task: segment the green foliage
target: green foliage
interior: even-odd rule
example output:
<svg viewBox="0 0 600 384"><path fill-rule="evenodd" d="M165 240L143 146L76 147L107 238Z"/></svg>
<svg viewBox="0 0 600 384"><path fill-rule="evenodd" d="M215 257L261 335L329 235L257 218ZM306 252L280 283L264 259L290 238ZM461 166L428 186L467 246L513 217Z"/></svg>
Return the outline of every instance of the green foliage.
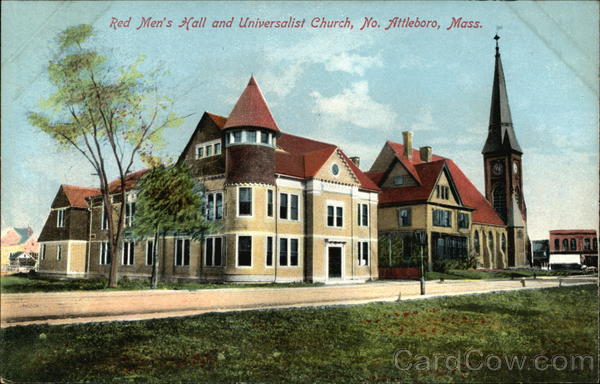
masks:
<svg viewBox="0 0 600 384"><path fill-rule="evenodd" d="M398 233L388 233L380 236L378 243L379 248L378 253L378 267L421 267L421 258L420 247L414 238L414 234ZM423 247L424 259L424 268L427 269L427 247Z"/></svg>
<svg viewBox="0 0 600 384"><path fill-rule="evenodd" d="M133 236L142 239L160 232L185 232L195 239L199 240L207 233L214 232L217 228L210 222L205 220L203 214L202 185L198 184L190 174L189 170L185 165L169 166L159 165L146 172L138 182L136 186L138 191L136 206L136 215L132 231Z"/></svg>
<svg viewBox="0 0 600 384"><path fill-rule="evenodd" d="M240 382L281 383L386 383L443 382L466 383L497 382L594 382L598 374L596 360L591 368L573 370L550 366L543 370L533 369L532 360L537 356L554 356L597 355L598 307L596 286L589 286L449 297L425 300L323 308L307 308L208 314L193 317L144 321L4 328L0 330L3 380L18 382L188 382L211 383ZM530 369L510 369L504 364L497 370L490 369L470 370L463 365L446 367L443 359L437 369L419 369L399 370L394 364L394 352L405 350L412 352L412 359L406 354L400 355L400 367L415 361L415 356L461 356L461 362L468 350L478 350L485 356L526 356Z"/></svg>

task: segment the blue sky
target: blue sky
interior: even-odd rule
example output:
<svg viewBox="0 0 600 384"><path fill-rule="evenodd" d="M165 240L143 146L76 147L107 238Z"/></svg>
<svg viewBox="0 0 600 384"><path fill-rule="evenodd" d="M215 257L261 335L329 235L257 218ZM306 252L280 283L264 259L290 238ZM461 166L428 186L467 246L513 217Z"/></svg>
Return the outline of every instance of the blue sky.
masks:
<svg viewBox="0 0 600 384"><path fill-rule="evenodd" d="M55 53L55 38L64 28L83 23L93 24L97 32L95 44L117 63L126 63L145 53L149 64L166 68L170 73L158 84L162 93L175 99L175 110L182 115L192 114L176 132L170 133L165 154L177 157L204 111L228 115L251 74L255 75L270 105L276 121L283 131L335 143L350 156L361 156L363 170L367 170L387 139L401 142L404 129L414 131L414 146L432 145L434 153L454 159L481 191L483 186L482 148L487 132L494 60L494 34L499 27L501 51L515 130L524 153L524 194L528 209L529 232L532 239L546 238L552 228L597 228L598 168L598 83L598 2L589 2L342 2L220 3L216 2L1 2L2 8L2 148L2 227L30 225L39 232L60 183L96 187L97 181L90 166L76 153L59 150L49 137L28 124L25 114L38 108L39 100L52 92L45 72L48 61ZM170 18L177 26L185 16L208 17L208 21L236 19L232 29L181 30L177 28L135 29L141 17ZM374 17L385 27L393 16L439 21L441 29L359 29L365 17ZM305 28L291 30L239 29L236 23L240 17L281 20L291 17L307 19ZM353 30L314 29L308 25L315 16L339 21L347 16L353 22ZM454 16L481 22L482 29L445 30ZM109 29L111 18L127 19L132 16L130 29Z"/></svg>

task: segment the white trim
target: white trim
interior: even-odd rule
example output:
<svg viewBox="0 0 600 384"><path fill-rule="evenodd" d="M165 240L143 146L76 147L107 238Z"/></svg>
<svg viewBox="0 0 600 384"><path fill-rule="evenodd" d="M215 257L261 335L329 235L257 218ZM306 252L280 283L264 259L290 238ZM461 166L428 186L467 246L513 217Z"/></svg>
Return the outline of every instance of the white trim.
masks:
<svg viewBox="0 0 600 384"><path fill-rule="evenodd" d="M344 281L345 277L345 244L333 243L327 243L324 248L325 252L325 258L324 256L325 264L324 263L325 271L325 281L329 281L333 279L334 281L339 279ZM329 278L329 249L336 247L341 249L341 278Z"/></svg>
<svg viewBox="0 0 600 384"><path fill-rule="evenodd" d="M276 257L277 257L276 262L278 267L288 269L299 268L303 266L303 262L301 260L301 256L303 253L303 245L300 237L296 236L285 237L283 236L278 236L277 239L278 251ZM297 265L291 265L291 240L297 240L298 245L297 252L298 262L297 260ZM286 240L286 257L287 265L280 265L281 240Z"/></svg>
<svg viewBox="0 0 600 384"><path fill-rule="evenodd" d="M204 195L205 210L204 215L205 219L209 221L223 220L225 217L225 197L224 190L212 190L214 191L206 192ZM221 196L221 218L217 218L217 201L216 197L220 194ZM213 211L212 217L209 217L208 212L208 206L209 200L213 200Z"/></svg>
<svg viewBox="0 0 600 384"><path fill-rule="evenodd" d="M98 265L100 265L104 266L109 265L108 260L108 241L99 241L99 254ZM102 253L103 255L102 249L104 245L105 253L105 263L102 263Z"/></svg>
<svg viewBox="0 0 600 384"><path fill-rule="evenodd" d="M64 228L65 226L65 213L67 208L56 209L57 213L57 217L56 226L58 228Z"/></svg>
<svg viewBox="0 0 600 384"><path fill-rule="evenodd" d="M303 211L300 195L295 193L285 192L279 192L277 211L278 218L280 221L291 222L302 222L301 212ZM281 204L282 200L281 195L287 195L286 219L281 217ZM291 219L292 206L291 201L292 203L292 196L297 197L297 219Z"/></svg>
<svg viewBox="0 0 600 384"><path fill-rule="evenodd" d="M122 266L131 266L135 265L135 242L130 240L128 241L122 241L121 263L119 264ZM126 243L133 244L128 247L129 251L127 257L127 261L129 262L131 258L131 263L129 263L125 264L126 259L125 250L125 245Z"/></svg>
<svg viewBox="0 0 600 384"><path fill-rule="evenodd" d="M253 266L253 236L245 234L236 234L235 243L234 250L235 248L235 266L236 268L245 269L251 269ZM239 253L238 255L239 238L241 236L246 237L250 237L251 241L250 242L250 264L249 266L245 265L241 266L239 264Z"/></svg>
<svg viewBox="0 0 600 384"><path fill-rule="evenodd" d="M334 161L329 168L330 168L330 172L333 177L337 178L340 176L341 172L341 168L338 163ZM337 174L336 174L333 169L334 167L338 167L336 168L338 169Z"/></svg>
<svg viewBox="0 0 600 384"><path fill-rule="evenodd" d="M71 243L67 243L67 247L66 264L66 272L69 273L70 271L71 263L70 259L71 251Z"/></svg>
<svg viewBox="0 0 600 384"><path fill-rule="evenodd" d="M255 212L254 201L253 197L254 193L253 188L250 186L236 186L236 197L235 201L236 209L236 218L242 218L240 219L249 218L253 218L254 210ZM240 188L246 188L250 189L250 206L251 214L249 215L240 215L239 211L240 205Z"/></svg>
<svg viewBox="0 0 600 384"><path fill-rule="evenodd" d="M358 240L357 243L357 259L355 259L356 265L359 267L370 267L371 263L371 251L370 242L368 241L364 241ZM364 244L367 244L367 255L366 264L361 264L362 260L363 260L362 255L362 249Z"/></svg>
<svg viewBox="0 0 600 384"><path fill-rule="evenodd" d="M62 244L58 244L56 248L56 253L55 255L56 261L62 261Z"/></svg>
<svg viewBox="0 0 600 384"><path fill-rule="evenodd" d="M222 144L220 139L221 138L201 143L195 145L194 158L196 160L217 156L221 154L223 150L221 145L220 153L218 154L215 153L215 144ZM203 148L203 152L202 156L198 157L198 148ZM207 151L206 150L207 146L211 148L211 155L206 155Z"/></svg>
<svg viewBox="0 0 600 384"><path fill-rule="evenodd" d="M176 236L175 235L174 240L173 266L176 267L180 267L189 268L191 264L191 241L190 237L186 236ZM185 263L185 253L186 252L182 252L181 258L182 264L177 264L177 254L178 248L177 243L178 245L178 240L183 240L184 242L184 251L185 251L185 244L186 239L187 241L188 246L187 246L190 258L189 258L187 266Z"/></svg>
<svg viewBox="0 0 600 384"><path fill-rule="evenodd" d="M326 228L335 229L344 229L345 213L344 214L345 208L345 203L341 201L333 200L326 200L325 205L324 213L325 225ZM328 223L328 209L330 206L334 208L333 211L333 216L334 224L332 227ZM337 208L342 208L342 225L340 226L337 225L337 220L338 216L337 212Z"/></svg>
<svg viewBox="0 0 600 384"><path fill-rule="evenodd" d="M264 264L265 268L273 268L275 264L276 260L275 249L276 249L275 245L276 237L275 235L268 235L264 236ZM269 238L271 238L271 256L272 260L271 261L271 265L267 265L267 254L268 248Z"/></svg>
<svg viewBox="0 0 600 384"><path fill-rule="evenodd" d="M209 268L222 268L226 266L226 245L225 236L214 235L210 235L205 237L202 245L203 255L203 266ZM215 249L215 243L214 239L218 239L217 238L221 239L221 263L217 265L214 261ZM213 261L213 265L207 265L208 254L207 253L207 243L209 239L213 241L212 247L212 251L211 260Z"/></svg>
<svg viewBox="0 0 600 384"><path fill-rule="evenodd" d="M369 227L370 219L370 205L371 204L367 203L358 202L357 207L359 208L358 217L358 224L356 224L360 227ZM366 207L367 211L367 221L366 225L363 221L363 218L362 213L363 207Z"/></svg>
<svg viewBox="0 0 600 384"><path fill-rule="evenodd" d="M299 180L287 179L282 177L278 177L277 179L276 177L276 183L275 183L277 187L283 187L288 188L299 189L303 190L307 188L305 182Z"/></svg>

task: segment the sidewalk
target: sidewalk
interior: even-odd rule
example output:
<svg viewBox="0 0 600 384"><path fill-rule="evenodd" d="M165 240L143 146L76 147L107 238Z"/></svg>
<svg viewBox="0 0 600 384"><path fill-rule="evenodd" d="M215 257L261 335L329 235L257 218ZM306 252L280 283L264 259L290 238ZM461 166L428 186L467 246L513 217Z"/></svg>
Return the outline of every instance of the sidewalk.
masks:
<svg viewBox="0 0 600 384"><path fill-rule="evenodd" d="M310 306L343 305L383 301L390 301L427 298L453 295L486 293L498 291L558 287L559 278L553 279L528 279L522 287L521 280L458 280L441 282L429 280L426 284L426 296L420 296L420 286L418 281L379 281L365 284L291 288L232 288L191 291L168 290L71 292L57 293L38 293L6 294L1 296L1 312L0 317L1 327L35 324L62 324L124 320L137 320L195 315L210 312L215 312ZM563 286L598 283L596 277L570 277L561 279Z"/></svg>

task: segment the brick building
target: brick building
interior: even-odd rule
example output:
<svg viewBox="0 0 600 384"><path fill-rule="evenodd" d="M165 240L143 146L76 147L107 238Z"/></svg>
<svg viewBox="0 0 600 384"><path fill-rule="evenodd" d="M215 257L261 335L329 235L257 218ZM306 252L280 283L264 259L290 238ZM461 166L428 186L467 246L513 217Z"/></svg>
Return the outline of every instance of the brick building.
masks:
<svg viewBox="0 0 600 384"><path fill-rule="evenodd" d="M580 254L581 264L589 266L598 266L598 247L597 234L596 230L551 230L549 233L549 252L551 255L562 254Z"/></svg>

